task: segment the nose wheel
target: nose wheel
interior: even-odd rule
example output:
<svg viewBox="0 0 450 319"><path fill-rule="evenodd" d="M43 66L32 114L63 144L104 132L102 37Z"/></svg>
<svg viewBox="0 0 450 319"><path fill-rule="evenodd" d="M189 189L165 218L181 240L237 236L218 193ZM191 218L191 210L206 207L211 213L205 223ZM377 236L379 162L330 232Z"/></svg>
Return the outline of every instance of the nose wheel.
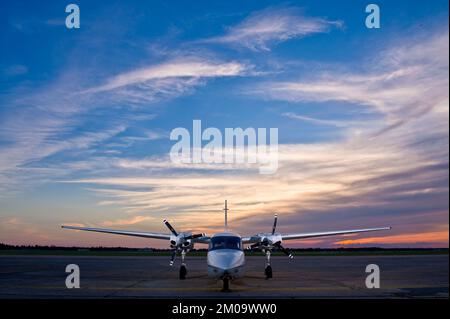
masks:
<svg viewBox="0 0 450 319"><path fill-rule="evenodd" d="M223 278L223 285L222 292L230 292L229 285L229 278Z"/></svg>

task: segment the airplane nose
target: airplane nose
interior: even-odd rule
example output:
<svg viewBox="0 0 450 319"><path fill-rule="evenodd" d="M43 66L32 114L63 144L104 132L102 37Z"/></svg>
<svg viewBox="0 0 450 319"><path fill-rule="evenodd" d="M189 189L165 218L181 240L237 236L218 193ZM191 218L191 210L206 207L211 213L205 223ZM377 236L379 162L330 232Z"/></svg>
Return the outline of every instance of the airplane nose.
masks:
<svg viewBox="0 0 450 319"><path fill-rule="evenodd" d="M237 250L221 249L223 250L210 251L208 254L208 264L216 268L224 270L232 269L238 267L242 265L244 261L244 254L241 250Z"/></svg>

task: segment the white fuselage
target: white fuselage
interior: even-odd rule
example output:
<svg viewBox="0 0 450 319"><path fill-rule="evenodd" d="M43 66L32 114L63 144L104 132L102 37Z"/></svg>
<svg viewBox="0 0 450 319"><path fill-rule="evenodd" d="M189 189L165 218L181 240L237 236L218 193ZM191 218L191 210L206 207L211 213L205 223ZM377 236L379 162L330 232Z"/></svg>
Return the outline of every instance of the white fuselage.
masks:
<svg viewBox="0 0 450 319"><path fill-rule="evenodd" d="M233 279L241 277L244 275L245 255L243 250L241 237L239 235L232 233L220 233L214 235L211 239L207 255L208 275L209 277L217 279L225 279L223 278Z"/></svg>

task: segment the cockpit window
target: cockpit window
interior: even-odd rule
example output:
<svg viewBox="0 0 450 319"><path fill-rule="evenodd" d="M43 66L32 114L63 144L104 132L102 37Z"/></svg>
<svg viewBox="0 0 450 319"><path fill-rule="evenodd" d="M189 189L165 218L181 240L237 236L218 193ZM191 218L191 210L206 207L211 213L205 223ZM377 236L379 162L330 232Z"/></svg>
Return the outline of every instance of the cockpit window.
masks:
<svg viewBox="0 0 450 319"><path fill-rule="evenodd" d="M241 250L242 245L241 244L241 240L239 237L231 236L219 236L211 238L210 243L210 250L225 249L230 249Z"/></svg>

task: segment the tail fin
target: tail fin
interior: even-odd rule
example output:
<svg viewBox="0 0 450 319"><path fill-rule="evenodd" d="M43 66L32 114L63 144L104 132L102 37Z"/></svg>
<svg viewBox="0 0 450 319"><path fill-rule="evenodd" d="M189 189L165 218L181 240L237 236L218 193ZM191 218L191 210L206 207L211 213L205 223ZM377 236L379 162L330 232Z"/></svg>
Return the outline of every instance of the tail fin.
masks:
<svg viewBox="0 0 450 319"><path fill-rule="evenodd" d="M225 200L225 208L223 209L224 211L224 226L226 232L228 230L227 215L229 209L227 207L227 200Z"/></svg>

